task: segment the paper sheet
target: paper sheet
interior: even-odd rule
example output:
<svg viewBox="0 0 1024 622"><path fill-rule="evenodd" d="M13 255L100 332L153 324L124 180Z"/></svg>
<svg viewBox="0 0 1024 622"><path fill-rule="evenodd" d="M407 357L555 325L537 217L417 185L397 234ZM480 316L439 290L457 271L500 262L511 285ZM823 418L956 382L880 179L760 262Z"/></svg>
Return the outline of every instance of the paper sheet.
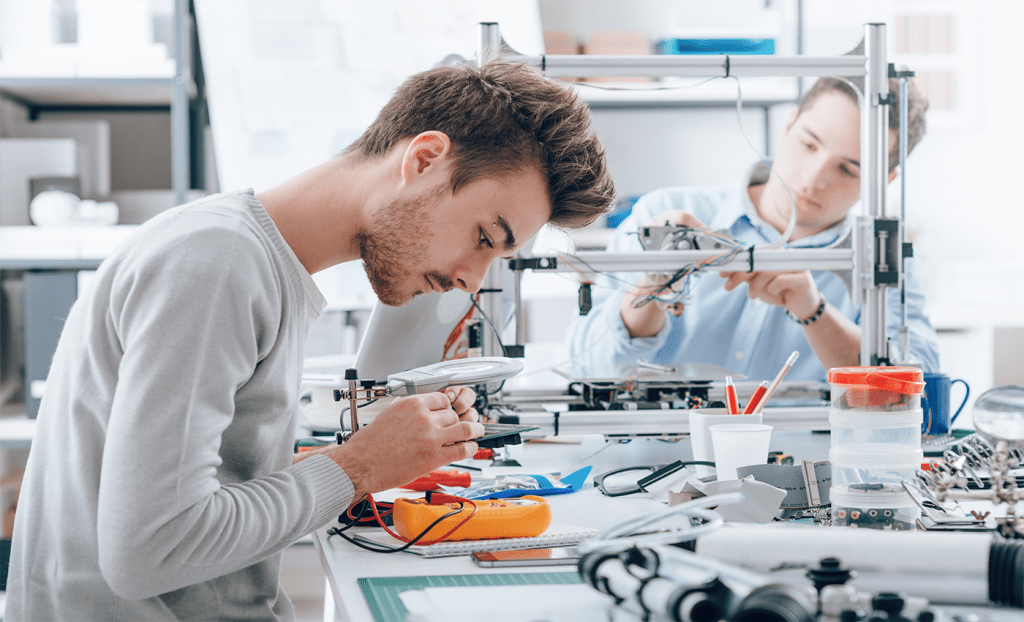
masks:
<svg viewBox="0 0 1024 622"><path fill-rule="evenodd" d="M442 587L406 591L399 595L408 612L406 620L410 622L477 622L482 619L488 622L521 622L525 620L544 620L548 622L577 622L581 620L636 620L636 615L615 606L612 599L586 584L570 585L549 585ZM500 603L514 603L514 606L504 607Z"/></svg>

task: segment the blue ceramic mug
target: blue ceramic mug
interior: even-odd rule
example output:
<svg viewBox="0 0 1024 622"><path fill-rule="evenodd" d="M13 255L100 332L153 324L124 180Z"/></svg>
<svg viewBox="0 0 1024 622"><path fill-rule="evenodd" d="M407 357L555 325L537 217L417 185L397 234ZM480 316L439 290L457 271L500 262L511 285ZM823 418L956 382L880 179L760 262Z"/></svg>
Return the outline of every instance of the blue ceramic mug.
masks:
<svg viewBox="0 0 1024 622"><path fill-rule="evenodd" d="M962 379L951 380L949 376L941 373L924 373L925 390L921 400L923 415L922 434L936 435L948 433L953 423L966 404L969 396L969 385ZM963 384L965 391L963 400L951 417L950 396L952 385L958 382Z"/></svg>

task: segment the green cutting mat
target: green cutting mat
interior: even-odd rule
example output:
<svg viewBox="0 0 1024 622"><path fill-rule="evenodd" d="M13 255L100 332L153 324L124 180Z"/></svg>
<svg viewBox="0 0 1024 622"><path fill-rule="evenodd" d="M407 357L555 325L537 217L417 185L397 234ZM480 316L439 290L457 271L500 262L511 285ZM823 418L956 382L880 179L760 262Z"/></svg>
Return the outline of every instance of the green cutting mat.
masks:
<svg viewBox="0 0 1024 622"><path fill-rule="evenodd" d="M357 580L376 622L403 622L407 611L400 599L400 593L409 590L419 590L429 587L500 586L556 584L576 584L583 583L580 575L574 572L542 572L536 573L481 574L362 578Z"/></svg>

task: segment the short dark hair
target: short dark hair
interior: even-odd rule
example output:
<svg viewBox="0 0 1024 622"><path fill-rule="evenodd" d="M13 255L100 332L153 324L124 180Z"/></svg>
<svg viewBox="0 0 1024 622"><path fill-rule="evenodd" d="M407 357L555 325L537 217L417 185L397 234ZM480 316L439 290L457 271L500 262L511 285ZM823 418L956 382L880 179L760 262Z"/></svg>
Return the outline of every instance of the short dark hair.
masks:
<svg viewBox="0 0 1024 622"><path fill-rule="evenodd" d="M850 78L823 77L817 81L801 99L798 111L798 115L809 109L820 96L833 91L843 93L859 105L860 95L864 88L864 79L860 77ZM926 131L925 114L929 106L928 100L917 87L912 78L908 82L908 96L907 154L911 152L924 136ZM893 102L889 107L889 128L898 132L900 127L900 91L898 78L889 78L889 89ZM889 170L893 171L898 165L898 144L889 154ZM862 42L847 55L864 55L864 46Z"/></svg>
<svg viewBox="0 0 1024 622"><path fill-rule="evenodd" d="M493 177L535 167L546 177L552 210L549 223L570 230L587 225L609 209L614 198L614 186L607 168L605 152L591 126L589 109L570 89L544 77L539 71L521 63L494 61L480 68L468 65L435 67L406 79L369 128L343 152L367 158L381 157L400 141L426 131L441 131L451 138L453 167L450 183L453 193L474 180Z"/></svg>

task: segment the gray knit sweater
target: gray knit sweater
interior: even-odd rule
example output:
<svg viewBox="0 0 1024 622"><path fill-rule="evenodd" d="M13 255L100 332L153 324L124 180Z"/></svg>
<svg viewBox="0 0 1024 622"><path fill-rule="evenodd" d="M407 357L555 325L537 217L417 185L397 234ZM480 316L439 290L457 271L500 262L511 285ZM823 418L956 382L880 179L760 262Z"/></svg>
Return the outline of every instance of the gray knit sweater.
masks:
<svg viewBox="0 0 1024 622"><path fill-rule="evenodd" d="M352 502L353 487L345 472L326 456L314 456L293 465L291 459L306 331L323 307L323 300L257 198L250 191L210 197L166 212L146 223L102 264L88 292L81 296L69 314L49 374L16 515L5 620L289 620L295 610L279 585L280 552L297 539L332 520Z"/></svg>

